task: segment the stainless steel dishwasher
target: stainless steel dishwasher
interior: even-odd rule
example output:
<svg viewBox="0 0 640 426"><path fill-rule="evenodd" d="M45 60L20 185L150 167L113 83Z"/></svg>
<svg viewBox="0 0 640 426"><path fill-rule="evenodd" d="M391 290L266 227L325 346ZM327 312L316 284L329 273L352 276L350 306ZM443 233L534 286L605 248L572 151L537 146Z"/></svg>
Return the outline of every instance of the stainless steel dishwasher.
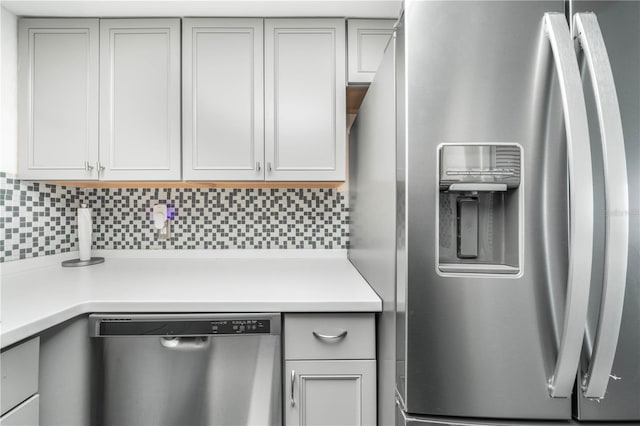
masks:
<svg viewBox="0 0 640 426"><path fill-rule="evenodd" d="M90 315L90 335L93 339L98 376L93 406L93 417L96 424L106 426L184 426L281 425L281 354L280 339L281 321L280 314L209 314L137 315Z"/></svg>

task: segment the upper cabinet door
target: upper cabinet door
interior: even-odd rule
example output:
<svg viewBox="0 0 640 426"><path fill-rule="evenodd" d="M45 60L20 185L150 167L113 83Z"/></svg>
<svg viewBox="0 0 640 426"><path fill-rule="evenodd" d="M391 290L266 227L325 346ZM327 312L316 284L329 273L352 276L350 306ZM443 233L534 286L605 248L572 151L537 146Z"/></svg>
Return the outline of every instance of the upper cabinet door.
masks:
<svg viewBox="0 0 640 426"><path fill-rule="evenodd" d="M373 20L351 19L348 22L348 81L350 84L355 83L371 83L380 64L384 55L385 49L394 32L394 28L395 20Z"/></svg>
<svg viewBox="0 0 640 426"><path fill-rule="evenodd" d="M264 180L263 61L263 19L183 19L183 28L183 176L185 180Z"/></svg>
<svg viewBox="0 0 640 426"><path fill-rule="evenodd" d="M23 179L39 179L86 180L97 179L95 166L98 156L98 60L99 36L97 19L22 19L19 23L19 177Z"/></svg>
<svg viewBox="0 0 640 426"><path fill-rule="evenodd" d="M180 19L105 19L100 22L100 162L104 169L100 171L100 178L107 180L180 180Z"/></svg>
<svg viewBox="0 0 640 426"><path fill-rule="evenodd" d="M266 180L287 181L340 181L345 179L346 106L345 101L345 22L340 19L267 19L265 23L265 142Z"/></svg>

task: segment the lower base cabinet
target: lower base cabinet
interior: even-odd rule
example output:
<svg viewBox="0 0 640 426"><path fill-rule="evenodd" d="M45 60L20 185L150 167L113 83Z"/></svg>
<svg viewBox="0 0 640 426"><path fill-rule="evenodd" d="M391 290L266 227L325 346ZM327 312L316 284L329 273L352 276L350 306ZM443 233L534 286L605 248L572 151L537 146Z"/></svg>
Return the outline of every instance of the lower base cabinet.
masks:
<svg viewBox="0 0 640 426"><path fill-rule="evenodd" d="M0 380L0 426L34 426L39 424L39 361L40 339L36 337L4 350L0 353L0 365L1 369Z"/></svg>
<svg viewBox="0 0 640 426"><path fill-rule="evenodd" d="M299 313L284 315L284 398L283 396L285 426L375 426L377 421L376 392L375 319L372 313Z"/></svg>
<svg viewBox="0 0 640 426"><path fill-rule="evenodd" d="M35 426L39 425L39 395L36 394L1 417L0 418L0 426Z"/></svg>
<svg viewBox="0 0 640 426"><path fill-rule="evenodd" d="M285 387L285 425L290 426L321 426L332 425L336 426L375 425L376 419L376 397L375 388L376 360L307 360L303 361L285 361L287 383Z"/></svg>

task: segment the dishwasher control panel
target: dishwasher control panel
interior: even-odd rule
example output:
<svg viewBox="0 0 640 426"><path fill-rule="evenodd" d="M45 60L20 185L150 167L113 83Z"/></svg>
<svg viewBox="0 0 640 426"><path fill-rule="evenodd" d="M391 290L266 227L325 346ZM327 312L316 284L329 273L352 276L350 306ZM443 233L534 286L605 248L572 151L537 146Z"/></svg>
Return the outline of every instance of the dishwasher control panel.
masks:
<svg viewBox="0 0 640 426"><path fill-rule="evenodd" d="M193 336L226 335L280 334L280 314L251 314L183 315L178 314L163 316L142 314L127 316L105 315L90 315L90 336L97 337L136 336Z"/></svg>
<svg viewBox="0 0 640 426"><path fill-rule="evenodd" d="M217 320L211 321L211 334L248 334L263 333L270 334L270 321L263 319L240 319L238 320Z"/></svg>

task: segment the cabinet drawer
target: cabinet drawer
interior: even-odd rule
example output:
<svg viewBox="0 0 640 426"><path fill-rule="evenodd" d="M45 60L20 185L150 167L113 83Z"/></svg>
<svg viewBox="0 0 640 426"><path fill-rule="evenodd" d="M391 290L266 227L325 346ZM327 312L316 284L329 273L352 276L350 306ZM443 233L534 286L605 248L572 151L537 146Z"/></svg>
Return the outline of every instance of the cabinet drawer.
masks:
<svg viewBox="0 0 640 426"><path fill-rule="evenodd" d="M290 314L285 316L285 358L289 360L300 359L375 359L375 323L373 314Z"/></svg>
<svg viewBox="0 0 640 426"><path fill-rule="evenodd" d="M2 390L0 397L0 409L2 415L30 397L36 393L38 389L39 343L39 338L35 338L5 351L0 354L0 363L2 367L0 386Z"/></svg>
<svg viewBox="0 0 640 426"><path fill-rule="evenodd" d="M34 426L39 424L39 395L35 395L0 418L0 426Z"/></svg>

